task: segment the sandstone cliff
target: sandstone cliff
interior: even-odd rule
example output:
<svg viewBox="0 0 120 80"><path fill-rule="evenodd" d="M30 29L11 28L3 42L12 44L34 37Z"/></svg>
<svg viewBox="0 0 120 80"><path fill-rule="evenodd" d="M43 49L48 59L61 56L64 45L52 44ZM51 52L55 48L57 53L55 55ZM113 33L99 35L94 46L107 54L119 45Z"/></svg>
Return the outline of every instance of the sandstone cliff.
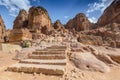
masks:
<svg viewBox="0 0 120 80"><path fill-rule="evenodd" d="M42 7L31 7L29 11L28 20L28 28L35 31L36 32L40 32L42 31L40 30L47 29L43 31L41 32L46 34L48 34L46 32L50 30L47 30L52 28L52 23L47 11L47 10Z"/></svg>
<svg viewBox="0 0 120 80"><path fill-rule="evenodd" d="M28 24L28 15L26 11L22 9L21 11L20 9L20 11L14 22L14 24L13 29L14 29L27 28Z"/></svg>
<svg viewBox="0 0 120 80"><path fill-rule="evenodd" d="M115 22L116 23L120 23L120 0L114 0L109 7L106 8L103 14L99 19L97 23L99 24L97 25L103 26L108 24L111 23Z"/></svg>
<svg viewBox="0 0 120 80"><path fill-rule="evenodd" d="M4 22L0 14L0 42L3 42L3 39L5 35L5 27Z"/></svg>
<svg viewBox="0 0 120 80"><path fill-rule="evenodd" d="M65 29L61 22L59 21L61 20L56 20L56 21L53 26L55 28L53 29L60 30L64 30Z"/></svg>
<svg viewBox="0 0 120 80"><path fill-rule="evenodd" d="M73 29L77 30L76 31L89 30L91 26L91 23L90 22L85 15L86 14L80 13L76 15L73 19L69 20L65 27L70 30Z"/></svg>

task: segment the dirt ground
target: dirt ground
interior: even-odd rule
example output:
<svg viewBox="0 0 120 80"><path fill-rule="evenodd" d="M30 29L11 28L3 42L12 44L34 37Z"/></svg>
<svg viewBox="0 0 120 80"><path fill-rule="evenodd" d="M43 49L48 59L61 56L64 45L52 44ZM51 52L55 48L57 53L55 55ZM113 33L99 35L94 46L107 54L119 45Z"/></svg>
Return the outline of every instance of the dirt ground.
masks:
<svg viewBox="0 0 120 80"><path fill-rule="evenodd" d="M12 72L6 71L7 67L12 65L13 64L17 63L19 61L13 60L13 59L15 55L15 53L8 53L0 52L0 80L60 80L61 76L53 76L41 74L30 74L22 73Z"/></svg>

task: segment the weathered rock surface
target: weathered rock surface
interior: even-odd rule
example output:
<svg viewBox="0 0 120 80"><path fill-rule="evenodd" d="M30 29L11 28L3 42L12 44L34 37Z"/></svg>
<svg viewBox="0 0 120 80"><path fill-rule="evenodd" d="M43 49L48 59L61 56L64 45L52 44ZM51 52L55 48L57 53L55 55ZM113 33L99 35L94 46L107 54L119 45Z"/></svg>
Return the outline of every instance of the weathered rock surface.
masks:
<svg viewBox="0 0 120 80"><path fill-rule="evenodd" d="M87 31L82 31L78 33L79 36L77 38L79 42L89 44L91 43L91 45L103 45L112 47L116 48L117 46L119 49L120 34L119 36L120 32L120 24L114 23L113 23L106 25L107 26L96 28L98 29L94 29Z"/></svg>
<svg viewBox="0 0 120 80"><path fill-rule="evenodd" d="M32 40L32 34L28 31L30 30L23 28L25 29L13 29L9 35L9 41L11 42L15 42L25 40Z"/></svg>
<svg viewBox="0 0 120 80"><path fill-rule="evenodd" d="M75 29L76 31L89 30L91 26L91 23L90 22L85 15L86 14L80 13L76 15L73 19L69 20L65 27L70 30Z"/></svg>
<svg viewBox="0 0 120 80"><path fill-rule="evenodd" d="M86 53L72 53L72 55L70 57L70 61L72 61L75 65L76 67L83 70L96 71L105 72L109 72L109 67L103 62L97 59L95 56L88 52L84 52Z"/></svg>
<svg viewBox="0 0 120 80"><path fill-rule="evenodd" d="M103 43L102 37L100 36L88 35L86 35L80 34L78 38L77 39L78 42L80 42L84 44L93 45L97 45L101 46Z"/></svg>
<svg viewBox="0 0 120 80"><path fill-rule="evenodd" d="M14 22L14 24L13 29L17 29L26 28L28 27L28 13L23 9L21 10L20 11Z"/></svg>
<svg viewBox="0 0 120 80"><path fill-rule="evenodd" d="M71 47L71 51L72 52L68 53L68 58L71 63L75 65L75 67L76 67L82 70L93 71L108 72L110 71L110 68L108 67L115 66L113 65L118 66L120 65L120 60L119 62L120 58L120 50L118 49L113 48L109 47L105 47L101 46L101 47L86 45L81 44L77 44L73 45L73 43Z"/></svg>
<svg viewBox="0 0 120 80"><path fill-rule="evenodd" d="M106 8L103 14L99 19L97 23L99 24L97 25L104 26L110 23L117 22L115 23L120 23L120 0L114 0L109 7Z"/></svg>
<svg viewBox="0 0 120 80"><path fill-rule="evenodd" d="M46 32L49 32L49 29L53 28L52 25L52 23L47 11L47 10L42 7L31 7L29 10L28 23L28 28L38 33L40 33L42 30L42 33L47 34L49 34ZM43 30L44 28L44 32Z"/></svg>
<svg viewBox="0 0 120 80"><path fill-rule="evenodd" d="M5 27L4 22L0 14L0 42L3 42L3 39L5 35L5 29L6 31Z"/></svg>
<svg viewBox="0 0 120 80"><path fill-rule="evenodd" d="M60 20L58 20L54 23L53 27L55 27L53 28L59 31L63 30L64 29L65 29L63 25L61 24Z"/></svg>

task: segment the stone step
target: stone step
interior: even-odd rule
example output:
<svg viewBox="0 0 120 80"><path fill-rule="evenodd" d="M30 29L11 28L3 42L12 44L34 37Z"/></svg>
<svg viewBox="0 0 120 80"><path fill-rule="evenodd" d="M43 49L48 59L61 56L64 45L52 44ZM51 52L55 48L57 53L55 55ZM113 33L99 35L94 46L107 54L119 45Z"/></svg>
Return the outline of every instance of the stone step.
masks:
<svg viewBox="0 0 120 80"><path fill-rule="evenodd" d="M65 49L68 47L66 46L61 46L53 45L55 46L46 47L48 48L52 48L53 49L54 48Z"/></svg>
<svg viewBox="0 0 120 80"><path fill-rule="evenodd" d="M7 70L9 71L18 72L32 73L42 73L52 75L63 75L64 73L65 66L56 65L52 65L38 64L31 64L23 63L25 64L21 63L16 63L18 64L12 65L10 68L9 66Z"/></svg>
<svg viewBox="0 0 120 80"><path fill-rule="evenodd" d="M55 54L57 55L53 54L46 54L48 55L44 54L38 55L32 54L28 56L28 58L33 59L65 59L66 58L65 55L61 54Z"/></svg>
<svg viewBox="0 0 120 80"><path fill-rule="evenodd" d="M44 54L65 54L67 52L63 51L48 51L44 50L46 51L35 51L31 54L37 54L35 55Z"/></svg>
<svg viewBox="0 0 120 80"><path fill-rule="evenodd" d="M50 49L47 48L43 49L36 49L36 51L66 51L66 49Z"/></svg>
<svg viewBox="0 0 120 80"><path fill-rule="evenodd" d="M62 59L50 60L45 60L33 59L23 59L25 60L21 60L20 63L24 63L35 64L45 64L58 65L66 65L66 59Z"/></svg>

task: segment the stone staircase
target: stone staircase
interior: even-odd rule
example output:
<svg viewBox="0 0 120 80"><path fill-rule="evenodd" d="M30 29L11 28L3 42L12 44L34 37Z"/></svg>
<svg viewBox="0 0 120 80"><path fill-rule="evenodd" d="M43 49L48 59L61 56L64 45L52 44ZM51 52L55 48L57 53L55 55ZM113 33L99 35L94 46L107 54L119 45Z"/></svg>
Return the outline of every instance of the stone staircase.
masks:
<svg viewBox="0 0 120 80"><path fill-rule="evenodd" d="M8 66L8 71L18 72L33 73L39 73L37 74L42 73L52 75L63 75L64 73L64 72L66 65L66 58L65 54L67 53L67 47L65 46L50 46L52 47L48 47L42 50L37 49L37 50L30 55L28 55L28 59L21 60L20 62L9 67Z"/></svg>

